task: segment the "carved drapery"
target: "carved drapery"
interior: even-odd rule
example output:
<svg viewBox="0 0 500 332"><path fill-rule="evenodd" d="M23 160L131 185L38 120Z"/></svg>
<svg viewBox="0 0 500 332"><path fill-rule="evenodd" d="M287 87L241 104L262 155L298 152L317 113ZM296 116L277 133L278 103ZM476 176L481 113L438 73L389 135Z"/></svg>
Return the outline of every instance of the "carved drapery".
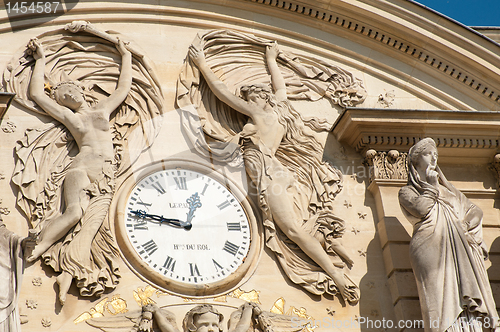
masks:
<svg viewBox="0 0 500 332"><path fill-rule="evenodd" d="M79 223L43 254L45 263L51 265L56 272L66 272L78 280L77 284L83 296L100 295L106 288L115 288L119 277L117 260L119 256L107 217L109 206L114 193L114 180L124 174L143 149L153 142L160 129L160 116L163 112L162 93L154 72L147 59L129 43L128 48L133 55L132 66L132 86L124 102L112 113L109 123L115 160L105 160L100 169L101 175L85 191L89 199L88 206L82 206L84 213ZM61 216L65 208L62 191L64 180L78 151L75 141L66 127L54 120L39 128L28 129L23 140L19 141L15 152L17 159L12 182L18 190L17 205L27 216L30 227L40 231L52 220ZM115 46L118 42L117 35L101 32L88 23L79 21L68 25L63 29L46 32L36 38L45 53L45 90L48 97L53 88L63 81L78 81L83 88L85 100L91 108L114 93L120 74L120 54ZM30 96L29 89L35 61L32 48L26 47L16 53L3 74L3 90L17 94L14 101L28 111L47 114Z"/></svg>

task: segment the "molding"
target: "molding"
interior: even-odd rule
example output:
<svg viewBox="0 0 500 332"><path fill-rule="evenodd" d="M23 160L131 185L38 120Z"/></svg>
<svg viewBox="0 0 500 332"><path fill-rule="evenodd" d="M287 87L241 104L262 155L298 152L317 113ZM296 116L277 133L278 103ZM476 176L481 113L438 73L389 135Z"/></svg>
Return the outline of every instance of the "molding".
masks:
<svg viewBox="0 0 500 332"><path fill-rule="evenodd" d="M349 146L364 155L370 148L379 151L385 151L394 149L400 151L408 151L410 147L424 137L431 137L435 140L440 153L440 161L445 163L466 164L485 164L490 163L500 147L500 112L451 111L435 110L409 110L349 108L337 119L333 127L333 131L338 141Z"/></svg>
<svg viewBox="0 0 500 332"><path fill-rule="evenodd" d="M258 35L276 34L271 39L281 36L292 47L315 52L336 61L341 61L373 75L381 77L440 108L470 109L468 98L480 104L482 110L500 110L500 45L470 29L450 20L445 20L438 14L410 1L402 0L319 0L314 2L299 0L190 0L194 5L186 7L174 2L148 0L132 2L94 2L83 0L62 16L21 14L9 21L4 10L0 15L0 33L11 32L10 21L19 29L28 29L40 26L58 26L81 18L96 23L111 23L136 22L181 25L206 29L235 28L259 30ZM382 59L371 57L368 53L356 54L355 49L337 44L334 39L323 40L315 36L288 29L281 24L270 25L268 20L253 15L245 16L242 12L278 18L285 22L292 22L313 28L380 52L385 56L401 61L414 69L407 72L392 67ZM452 89L447 92L421 75L412 75L416 72L430 76ZM240 10L229 16L230 10L223 14L210 9L213 5ZM334 50L339 54L329 53L324 50ZM454 89L458 94L450 94Z"/></svg>
<svg viewBox="0 0 500 332"><path fill-rule="evenodd" d="M376 43L390 48L398 53L405 55L412 62L417 62L448 76L467 88L472 89L500 106L500 87L498 80L499 65L483 64L483 70L456 65L461 62L466 65L464 57L474 58L477 53L478 60L492 56L469 50L476 47L472 41L467 45L463 45L463 40L452 40L456 32L451 37L438 33L445 29L429 19L423 20L414 13L419 5L411 3L410 8L404 8L404 4L389 5L383 0L376 4L371 1L360 1L353 4L359 12L353 13L342 9L347 6L342 3L332 5L330 1L320 1L322 7L296 0L245 0L259 3L265 5L278 8L312 18L341 28L345 31L369 38ZM457 29L469 32L471 37L477 37L482 39L498 50L499 45L490 39L484 37L475 31L450 20ZM385 21L390 19L390 14L397 15L398 22L391 25L384 26ZM440 15L425 8L420 8L424 10L422 16L434 15L439 17ZM381 17L375 10L386 10L385 15ZM490 82L490 77L497 77L496 84ZM425 21L426 25L412 22L416 20ZM436 41L428 40L424 37L437 39ZM442 19L435 21L443 24ZM446 57L437 55L446 53ZM371 9L374 13L366 13ZM429 44L437 44L435 48ZM415 25L413 32L411 25ZM485 49L489 54L492 51ZM494 61L498 61L497 55Z"/></svg>

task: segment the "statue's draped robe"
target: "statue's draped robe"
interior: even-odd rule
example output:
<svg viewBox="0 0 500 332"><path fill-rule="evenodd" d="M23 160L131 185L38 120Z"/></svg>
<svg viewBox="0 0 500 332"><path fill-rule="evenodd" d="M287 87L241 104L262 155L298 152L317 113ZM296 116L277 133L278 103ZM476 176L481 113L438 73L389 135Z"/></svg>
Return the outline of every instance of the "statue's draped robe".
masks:
<svg viewBox="0 0 500 332"><path fill-rule="evenodd" d="M439 171L441 183L441 191L420 179L413 165L409 165L409 184L401 189L399 195L400 203L407 217L414 225L414 230L410 245L410 260L415 275L426 332L483 331L466 324L478 317L485 317L487 324L495 327L498 323L498 316L484 263L484 255L482 251L482 211L446 180L443 174ZM467 328L462 329L461 324Z"/></svg>
<svg viewBox="0 0 500 332"><path fill-rule="evenodd" d="M125 101L111 116L110 125L113 136L115 158L103 164L101 176L86 189L86 197L81 199L84 215L78 224L65 236L42 255L43 260L57 272L67 272L75 278L82 296L100 295L107 288L114 288L120 276L118 269L119 253L107 217L108 211L115 187L115 180L125 173L144 148L152 144L161 127L160 116L163 112L161 89L147 59L132 53L133 80L131 89ZM17 159L12 181L19 190L17 204L28 217L32 228L40 231L46 223L60 216L66 208L62 191L65 176L78 150L76 143L67 129L57 122L50 122L40 127L27 130L24 138L18 142L15 152ZM48 88L68 78L78 82L85 87L85 98L91 106L107 97L115 90L120 72L120 55L114 44L89 34L80 32L74 34L63 30L57 30L42 34L38 39L46 53L45 81ZM46 114L29 96L29 84L34 62L33 58L24 48L16 54L3 75L3 86L6 91L16 93L15 101L23 107L34 112Z"/></svg>
<svg viewBox="0 0 500 332"><path fill-rule="evenodd" d="M21 244L22 238L14 233L6 229L5 225L0 221L0 332L17 332L21 331L19 313L17 304L22 281L22 276L24 265Z"/></svg>
<svg viewBox="0 0 500 332"><path fill-rule="evenodd" d="M201 76L196 67L188 57L177 84L177 104L182 111L183 125L186 134L198 151L207 157L236 166L244 159L247 172L257 186L260 206L262 210L266 235L266 244L276 255L283 269L293 282L300 285L313 294L337 293L338 289L331 278L275 225L272 214L265 199L265 192L273 171L273 164L284 166L292 184L289 189L299 226L320 241L336 266L342 269L342 261L330 244L344 233L344 222L333 214L333 198L340 192L342 185L342 174L322 160L322 148L314 134L329 129L331 125L317 118L305 119L287 102L274 108L287 132L277 152L273 154L263 145L255 134L244 128L248 118L238 113L217 99ZM242 85L260 83L269 84L270 80L265 63L265 49L272 41L233 31L212 31L196 39L192 44L204 52L208 65L236 95ZM329 98L333 103L345 106L351 106L363 101L366 94L360 82L349 73L333 65L303 56L298 56L283 52L278 57L278 64L286 82L288 99L316 101L321 98ZM357 288L353 283L349 283L349 288Z"/></svg>

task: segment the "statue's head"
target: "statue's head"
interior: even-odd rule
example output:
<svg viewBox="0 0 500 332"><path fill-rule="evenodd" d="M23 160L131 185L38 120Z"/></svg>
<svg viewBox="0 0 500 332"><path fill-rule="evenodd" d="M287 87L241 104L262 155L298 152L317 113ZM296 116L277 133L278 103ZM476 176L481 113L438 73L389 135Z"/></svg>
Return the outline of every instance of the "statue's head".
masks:
<svg viewBox="0 0 500 332"><path fill-rule="evenodd" d="M247 101L252 100L252 98L259 97L267 101L269 101L273 96L272 91L268 84L257 83L255 84L245 85L240 88L240 97Z"/></svg>
<svg viewBox="0 0 500 332"><path fill-rule="evenodd" d="M410 149L409 154L410 161L413 166L417 169L421 169L426 170L427 166L431 165L435 167L437 163L437 155L438 157L437 149L435 141L431 138L424 138L418 142Z"/></svg>
<svg viewBox="0 0 500 332"><path fill-rule="evenodd" d="M183 328L184 332L220 332L223 319L223 315L216 310L212 305L207 304L203 304L193 308L188 312L186 314L183 321Z"/></svg>
<svg viewBox="0 0 500 332"><path fill-rule="evenodd" d="M83 89L79 82L75 81L64 81L59 83L51 89L51 97L59 104L67 107L73 110L77 108L82 104L86 102Z"/></svg>

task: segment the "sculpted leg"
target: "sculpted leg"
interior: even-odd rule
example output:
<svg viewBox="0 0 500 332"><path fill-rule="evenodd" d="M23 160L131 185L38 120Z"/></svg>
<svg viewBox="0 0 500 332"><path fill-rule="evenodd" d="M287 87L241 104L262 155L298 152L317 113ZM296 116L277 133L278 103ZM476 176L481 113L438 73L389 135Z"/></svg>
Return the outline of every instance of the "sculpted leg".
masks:
<svg viewBox="0 0 500 332"><path fill-rule="evenodd" d="M86 194L84 190L90 183L87 173L84 169L74 169L69 170L64 181L64 195L66 203L66 208L63 214L59 217L49 222L42 230L39 235L39 241L32 253L27 259L28 262L32 262L42 255L46 251L56 242L68 233L68 232L81 218L83 214L81 203L81 197Z"/></svg>
<svg viewBox="0 0 500 332"><path fill-rule="evenodd" d="M330 258L316 238L300 229L297 218L294 213L292 203L287 193L284 185L279 180L273 182L268 188L266 195L269 207L272 212L274 221L287 237L295 243L333 279L337 286L343 298L349 301L352 297L348 290L343 272L332 264Z"/></svg>
<svg viewBox="0 0 500 332"><path fill-rule="evenodd" d="M64 305L66 300L67 294L71 285L71 284L73 277L69 272L63 271L56 279L57 282L59 287L59 301L62 307Z"/></svg>

